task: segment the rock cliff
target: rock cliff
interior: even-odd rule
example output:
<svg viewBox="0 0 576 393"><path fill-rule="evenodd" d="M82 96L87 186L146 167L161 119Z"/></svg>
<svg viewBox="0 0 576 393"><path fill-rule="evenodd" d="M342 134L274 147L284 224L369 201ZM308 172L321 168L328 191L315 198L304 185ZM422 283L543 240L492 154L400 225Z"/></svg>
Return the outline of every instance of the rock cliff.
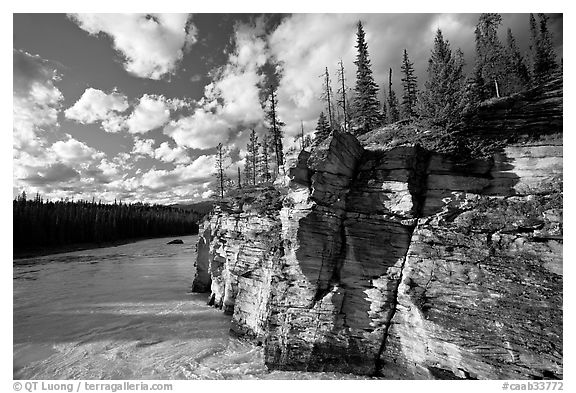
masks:
<svg viewBox="0 0 576 393"><path fill-rule="evenodd" d="M562 133L543 142L511 143L489 159L458 160L413 146L400 146L389 150L365 149L352 134L336 132L310 153L303 150L288 170L289 184L281 192L273 188L259 188L215 209L200 231L194 290L211 292L209 302L232 315L232 331L263 343L267 367L287 370L336 371L395 378L485 379L562 378Z"/></svg>

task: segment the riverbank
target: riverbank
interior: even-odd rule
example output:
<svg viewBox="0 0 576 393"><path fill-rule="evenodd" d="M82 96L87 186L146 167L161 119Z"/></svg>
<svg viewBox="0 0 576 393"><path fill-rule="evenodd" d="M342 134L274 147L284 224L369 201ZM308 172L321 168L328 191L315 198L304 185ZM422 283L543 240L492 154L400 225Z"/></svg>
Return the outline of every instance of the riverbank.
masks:
<svg viewBox="0 0 576 393"><path fill-rule="evenodd" d="M181 235L169 236L155 237L133 238L114 241L94 243L79 243L75 244L51 247L44 247L36 249L13 251L13 264L19 264L19 260L50 255L101 248L111 247L115 247L140 241L158 238L176 238L184 236L197 235L195 234L191 234L189 235Z"/></svg>

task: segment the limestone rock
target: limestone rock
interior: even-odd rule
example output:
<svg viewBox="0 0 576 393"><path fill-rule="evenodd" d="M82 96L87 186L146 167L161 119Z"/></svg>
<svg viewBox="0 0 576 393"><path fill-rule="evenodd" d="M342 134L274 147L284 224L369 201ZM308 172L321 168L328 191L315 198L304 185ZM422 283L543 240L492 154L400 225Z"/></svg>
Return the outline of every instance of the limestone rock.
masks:
<svg viewBox="0 0 576 393"><path fill-rule="evenodd" d="M384 151L363 149L352 135L336 132L311 152L303 152L291 159L281 196L275 189L264 188L238 195L215 209L200 232L194 289L198 291L210 291L210 303L232 315L232 331L263 343L266 364L270 369L347 372L395 378L487 379L562 378L562 210L562 139L537 143L509 145L488 160L460 160L429 152L417 146L400 146Z"/></svg>
<svg viewBox="0 0 576 393"><path fill-rule="evenodd" d="M540 233L551 231L561 236L561 217L550 212L561 210L562 200L560 194L532 197L528 196L506 199L481 196L457 212L445 212L431 220L422 220L414 232L406 259L398 292L398 306L391 324L385 350L382 355L382 375L395 378L435 378L439 369L455 378L489 379L562 378L562 253L559 238L541 238Z"/></svg>

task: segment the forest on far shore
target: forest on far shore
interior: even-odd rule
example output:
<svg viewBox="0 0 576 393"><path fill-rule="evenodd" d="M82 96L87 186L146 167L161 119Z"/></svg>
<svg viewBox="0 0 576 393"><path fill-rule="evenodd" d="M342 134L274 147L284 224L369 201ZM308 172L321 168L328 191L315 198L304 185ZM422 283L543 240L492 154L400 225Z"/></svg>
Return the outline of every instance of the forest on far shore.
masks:
<svg viewBox="0 0 576 393"><path fill-rule="evenodd" d="M59 248L79 244L104 244L141 238L188 235L198 233L198 222L204 214L194 211L193 207L184 208L137 203L119 203L107 204L85 201L44 201L38 193L34 199L28 199L24 192L13 201L13 240L14 254L53 248Z"/></svg>

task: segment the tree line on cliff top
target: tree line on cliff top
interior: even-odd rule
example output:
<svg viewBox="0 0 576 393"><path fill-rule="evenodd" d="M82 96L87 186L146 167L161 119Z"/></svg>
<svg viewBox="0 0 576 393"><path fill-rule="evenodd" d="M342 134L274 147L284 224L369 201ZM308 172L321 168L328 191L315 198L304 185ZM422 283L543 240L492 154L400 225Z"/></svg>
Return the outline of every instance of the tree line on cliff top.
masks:
<svg viewBox="0 0 576 393"><path fill-rule="evenodd" d="M325 109L319 115L313 139L302 131L295 139L299 140L300 149L305 149L321 143L335 130L352 133L360 136L385 125L400 122L407 123L417 120L444 131L456 128L461 124L463 114L472 111L481 103L490 99L508 96L523 91L541 83L554 74L561 71L561 65L557 62L548 25L548 18L545 14L529 15L530 40L528 53L523 55L510 28L507 29L506 42L501 42L498 31L502 23L501 15L494 13L486 13L480 15L475 31L475 60L470 75L464 75L464 53L459 49L453 50L439 28L436 32L426 70L427 77L423 89L419 90L414 65L409 56L408 49L404 49L401 58L401 99L397 97L392 82L392 67L388 73L387 89L383 89L382 102L378 98L379 88L373 76L364 27L361 21L357 22L356 43L357 55L354 63L356 67L356 79L354 88L350 89L347 84L342 59L337 66L337 89L334 94L328 67L323 71L323 92L321 96ZM227 148L222 144L217 145L217 154L214 193L222 199L228 191L272 182L283 169L284 153L282 142L284 123L278 118L277 107L276 86L270 85L265 89L266 101L266 125L268 132L260 136L252 129L250 134L243 172L238 168L237 179L231 179L226 173Z"/></svg>

